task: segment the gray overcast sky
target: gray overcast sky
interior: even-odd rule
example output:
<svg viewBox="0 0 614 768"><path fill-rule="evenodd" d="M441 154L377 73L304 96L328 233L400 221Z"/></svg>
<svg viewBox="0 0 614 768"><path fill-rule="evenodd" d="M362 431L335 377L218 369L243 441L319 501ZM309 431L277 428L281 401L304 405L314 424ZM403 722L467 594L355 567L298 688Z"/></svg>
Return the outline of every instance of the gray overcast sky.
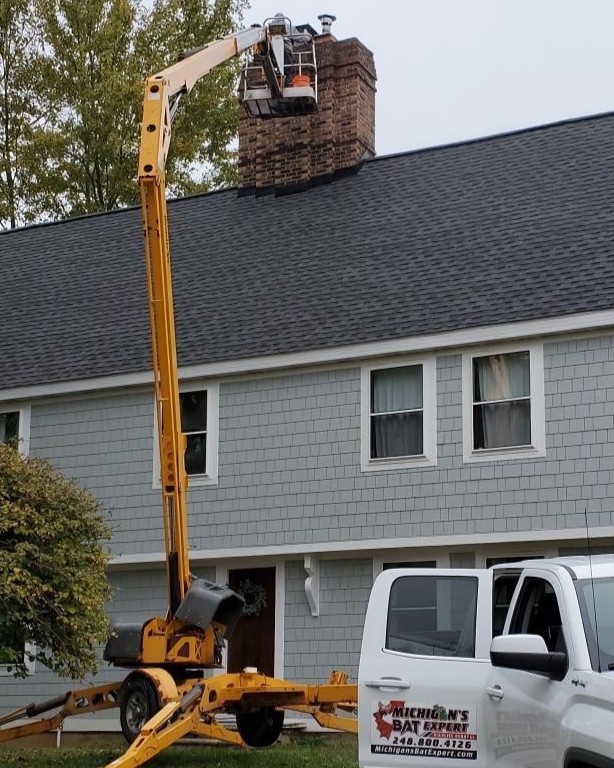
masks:
<svg viewBox="0 0 614 768"><path fill-rule="evenodd" d="M368 3L364 0L253 0L245 18L246 25L260 22L279 11L290 17L294 24L309 23L319 31L318 15L325 12L338 16L332 31L338 39L356 36L373 51L378 75L376 117L377 152L381 155L487 135L569 118L614 110L614 0L394 0Z"/></svg>

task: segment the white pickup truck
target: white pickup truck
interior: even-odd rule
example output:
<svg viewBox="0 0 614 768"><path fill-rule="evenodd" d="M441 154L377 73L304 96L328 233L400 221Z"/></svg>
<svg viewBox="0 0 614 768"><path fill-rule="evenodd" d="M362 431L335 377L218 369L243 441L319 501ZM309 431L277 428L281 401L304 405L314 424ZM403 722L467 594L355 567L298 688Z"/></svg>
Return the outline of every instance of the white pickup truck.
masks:
<svg viewBox="0 0 614 768"><path fill-rule="evenodd" d="M368 607L359 669L359 768L428 768L469 764L481 768L614 768L614 555L525 561L482 570L398 569L384 571L375 582Z"/></svg>

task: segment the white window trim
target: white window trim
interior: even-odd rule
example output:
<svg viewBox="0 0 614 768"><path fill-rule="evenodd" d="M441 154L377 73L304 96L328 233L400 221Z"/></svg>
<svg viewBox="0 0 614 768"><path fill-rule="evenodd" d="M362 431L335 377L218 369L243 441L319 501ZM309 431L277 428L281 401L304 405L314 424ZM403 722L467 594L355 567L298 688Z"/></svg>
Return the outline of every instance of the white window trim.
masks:
<svg viewBox="0 0 614 768"><path fill-rule="evenodd" d="M465 463L474 463L533 458L542 458L546 456L545 435L545 409L543 343L529 342L475 348L463 351L462 362L463 435L463 459ZM524 447L473 450L473 365L473 358L499 354L506 354L528 350L530 357L531 417L531 433L532 445Z"/></svg>
<svg viewBox="0 0 614 768"><path fill-rule="evenodd" d="M20 453L24 456L29 456L30 436L31 412L31 405L8 404L0 405L0 414L17 412L19 413L18 448Z"/></svg>
<svg viewBox="0 0 614 768"><path fill-rule="evenodd" d="M188 486L192 488L209 486L218 484L219 419L219 383L209 382L201 385L194 383L180 385L180 393L207 390L207 449L206 474L188 476ZM153 464L152 487L156 490L161 489L160 474L160 464L157 419L157 414L154 403L153 440Z"/></svg>
<svg viewBox="0 0 614 768"><path fill-rule="evenodd" d="M382 471L417 468L437 465L437 437L436 430L437 424L436 401L436 361L434 357L391 361L361 367L361 471ZM421 364L423 372L423 452L422 456L379 459L371 459L370 454L370 439L371 421L370 417L371 383L371 371Z"/></svg>

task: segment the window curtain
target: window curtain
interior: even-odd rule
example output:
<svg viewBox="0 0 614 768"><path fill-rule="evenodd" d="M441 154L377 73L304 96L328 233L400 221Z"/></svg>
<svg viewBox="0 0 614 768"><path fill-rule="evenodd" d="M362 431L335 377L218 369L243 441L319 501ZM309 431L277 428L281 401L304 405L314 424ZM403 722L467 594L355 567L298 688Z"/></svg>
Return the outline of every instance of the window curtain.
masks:
<svg viewBox="0 0 614 768"><path fill-rule="evenodd" d="M512 354L475 358L473 362L474 408L474 448L495 448L527 445L531 444L530 375L529 351Z"/></svg>
<svg viewBox="0 0 614 768"><path fill-rule="evenodd" d="M423 454L423 383L422 366L418 365L379 370L371 372L371 458L395 457L419 455Z"/></svg>

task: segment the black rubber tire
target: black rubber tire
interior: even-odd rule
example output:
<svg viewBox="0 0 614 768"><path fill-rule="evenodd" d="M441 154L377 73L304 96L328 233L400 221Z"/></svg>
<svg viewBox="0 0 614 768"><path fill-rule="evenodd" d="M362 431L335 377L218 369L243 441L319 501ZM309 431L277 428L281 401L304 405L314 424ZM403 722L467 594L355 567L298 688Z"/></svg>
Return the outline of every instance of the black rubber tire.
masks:
<svg viewBox="0 0 614 768"><path fill-rule="evenodd" d="M257 710L246 712L237 712L236 717L237 729L245 744L251 747L265 747L270 746L276 742L282 731L284 719L284 711L268 707Z"/></svg>
<svg viewBox="0 0 614 768"><path fill-rule="evenodd" d="M142 675L131 675L124 681L120 693L120 721L123 734L130 745L140 733L142 726L160 709L156 690L152 682L146 677Z"/></svg>

